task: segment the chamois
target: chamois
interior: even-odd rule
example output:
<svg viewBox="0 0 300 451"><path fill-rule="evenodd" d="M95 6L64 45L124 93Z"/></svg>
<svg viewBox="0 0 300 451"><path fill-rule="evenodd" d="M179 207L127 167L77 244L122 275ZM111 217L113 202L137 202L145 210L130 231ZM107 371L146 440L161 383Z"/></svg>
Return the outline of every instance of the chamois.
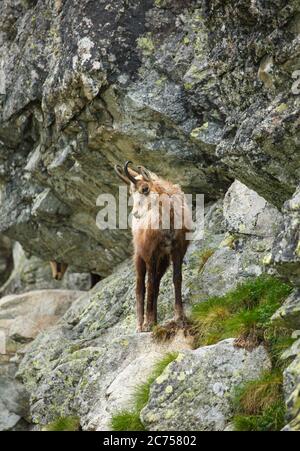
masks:
<svg viewBox="0 0 300 451"><path fill-rule="evenodd" d="M68 264L63 263L59 263L55 261L50 261L50 266L52 271L52 275L53 279L60 281L62 280L68 267Z"/></svg>
<svg viewBox="0 0 300 451"><path fill-rule="evenodd" d="M189 245L188 233L192 231L192 216L184 195L180 187L160 178L140 165L136 170L129 167L132 162L128 160L123 168L119 165L115 166L116 174L129 186L133 198L132 227L134 250L134 259L136 271L136 292L137 332L148 332L157 322L157 301L159 293L160 283L172 260L173 266L173 281L175 289L175 321L180 325L185 323L185 317L182 299L182 267L185 254ZM146 282L146 273L148 277L147 284L147 304L145 313Z"/></svg>

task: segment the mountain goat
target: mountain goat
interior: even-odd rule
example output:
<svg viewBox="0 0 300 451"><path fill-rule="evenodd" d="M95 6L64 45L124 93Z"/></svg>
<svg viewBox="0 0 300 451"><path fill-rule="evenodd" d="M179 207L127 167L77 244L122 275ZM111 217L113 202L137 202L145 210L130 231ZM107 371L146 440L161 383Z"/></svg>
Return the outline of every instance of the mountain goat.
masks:
<svg viewBox="0 0 300 451"><path fill-rule="evenodd" d="M68 264L63 263L59 263L56 261L50 261L50 265L53 279L60 281L62 280L68 268Z"/></svg>
<svg viewBox="0 0 300 451"><path fill-rule="evenodd" d="M188 235L192 229L192 216L184 195L180 187L160 178L143 167L139 166L136 170L129 167L132 162L128 161L123 168L119 165L115 166L116 174L129 186L133 198L132 227L134 250L134 258L136 270L136 296L137 318L137 332L148 332L157 322L157 302L161 280L172 261L173 265L173 279L175 290L175 322L184 324L185 318L182 297L182 265L189 243ZM147 273L147 304L145 313L146 279Z"/></svg>

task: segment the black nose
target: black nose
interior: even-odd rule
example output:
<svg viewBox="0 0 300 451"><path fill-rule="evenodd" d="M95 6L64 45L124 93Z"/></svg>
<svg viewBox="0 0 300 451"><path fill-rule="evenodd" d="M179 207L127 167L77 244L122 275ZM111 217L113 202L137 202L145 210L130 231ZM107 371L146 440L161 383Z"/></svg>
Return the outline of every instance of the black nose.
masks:
<svg viewBox="0 0 300 451"><path fill-rule="evenodd" d="M149 188L147 187L143 187L142 192L144 194L148 194L149 192Z"/></svg>

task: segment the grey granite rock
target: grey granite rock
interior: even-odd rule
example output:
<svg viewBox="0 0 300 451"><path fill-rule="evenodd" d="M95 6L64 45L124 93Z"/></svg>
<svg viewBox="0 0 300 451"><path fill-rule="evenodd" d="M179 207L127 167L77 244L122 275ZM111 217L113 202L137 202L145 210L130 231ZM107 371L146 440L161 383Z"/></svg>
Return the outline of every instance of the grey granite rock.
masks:
<svg viewBox="0 0 300 451"><path fill-rule="evenodd" d="M0 364L0 431L16 430L21 421L24 429L24 419L29 418L29 395L21 384L14 379L15 370L13 366L5 367Z"/></svg>
<svg viewBox="0 0 300 451"><path fill-rule="evenodd" d="M288 201L286 203L283 210L284 218L279 233L276 238L272 252L271 263L282 276L292 281L296 286L300 286L300 188L299 186L292 198Z"/></svg>
<svg viewBox="0 0 300 451"><path fill-rule="evenodd" d="M160 377L152 384L148 405L141 411L141 418L148 431L224 431L230 422L232 415L232 401L236 388L241 384L259 377L262 372L267 370L272 366L266 350L262 346L251 352L234 347L234 340L229 339L221 342L216 345L200 348L196 350L180 354L176 361L170 364Z"/></svg>

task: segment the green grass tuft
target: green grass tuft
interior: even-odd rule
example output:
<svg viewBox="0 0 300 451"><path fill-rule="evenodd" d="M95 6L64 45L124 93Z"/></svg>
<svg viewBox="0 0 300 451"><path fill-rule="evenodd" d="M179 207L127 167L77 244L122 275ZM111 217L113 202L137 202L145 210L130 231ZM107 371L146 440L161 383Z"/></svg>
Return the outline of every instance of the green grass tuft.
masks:
<svg viewBox="0 0 300 451"><path fill-rule="evenodd" d="M281 372L277 370L264 372L259 379L249 382L237 390L235 401L235 403L240 412L250 415L256 415L260 414L265 410L269 408L274 404L276 404L282 400L282 393L283 377Z"/></svg>
<svg viewBox="0 0 300 451"><path fill-rule="evenodd" d="M151 374L146 382L136 387L134 395L134 405L136 410L140 412L144 408L148 402L150 393L151 386L158 377L162 374L166 367L178 357L178 353L169 353L163 358L157 362Z"/></svg>
<svg viewBox="0 0 300 451"><path fill-rule="evenodd" d="M233 423L236 431L278 431L282 429L285 423L285 407L283 391L283 371L288 362L280 360L282 353L292 345L291 330L271 322L271 318L293 290L290 286L273 277L264 275L241 285L223 297L212 297L205 302L194 305L192 313L192 320L195 325L195 346L211 345L227 338L236 338L236 345L251 349L260 344L265 344L272 361L272 370L263 374L259 379L247 383L237 389L235 398L233 403L234 413Z"/></svg>
<svg viewBox="0 0 300 451"><path fill-rule="evenodd" d="M113 431L145 431L145 429L140 419L140 416L138 411L131 411L127 410L129 411L123 411L114 415L112 418L111 423L111 427Z"/></svg>
<svg viewBox="0 0 300 451"><path fill-rule="evenodd" d="M196 346L211 345L228 338L238 338L246 345L248 339L251 348L251 343L255 346L261 342L270 341L275 337L270 337L270 331L273 327L270 322L271 318L291 292L292 288L275 278L265 275L238 286L236 289L221 297L213 297L204 302L194 305L192 313L192 319L195 325L196 335Z"/></svg>
<svg viewBox="0 0 300 451"><path fill-rule="evenodd" d="M256 416L244 415L236 415L233 420L233 423L236 431L244 432L251 431L255 431L262 432L267 431L271 432L281 431L285 424L285 417L286 409L283 401L272 405L261 414Z"/></svg>
<svg viewBox="0 0 300 451"><path fill-rule="evenodd" d="M233 405L234 405L235 415L233 419L235 430L240 431L279 431L285 426L285 417L286 409L284 401L283 388L283 377L282 370L278 368L265 373L258 379L247 383L237 389Z"/></svg>
<svg viewBox="0 0 300 451"><path fill-rule="evenodd" d="M178 353L170 353L157 362L151 374L145 383L138 385L135 389L132 401L132 410L124 410L113 415L111 422L111 427L113 431L141 431L145 429L140 419L140 412L147 404L149 400L151 386L158 377L162 374L166 367L178 357Z"/></svg>
<svg viewBox="0 0 300 451"><path fill-rule="evenodd" d="M55 420L44 427L43 431L67 431L65 432L71 431L71 432L80 430L80 422L79 418L75 417L60 417Z"/></svg>

